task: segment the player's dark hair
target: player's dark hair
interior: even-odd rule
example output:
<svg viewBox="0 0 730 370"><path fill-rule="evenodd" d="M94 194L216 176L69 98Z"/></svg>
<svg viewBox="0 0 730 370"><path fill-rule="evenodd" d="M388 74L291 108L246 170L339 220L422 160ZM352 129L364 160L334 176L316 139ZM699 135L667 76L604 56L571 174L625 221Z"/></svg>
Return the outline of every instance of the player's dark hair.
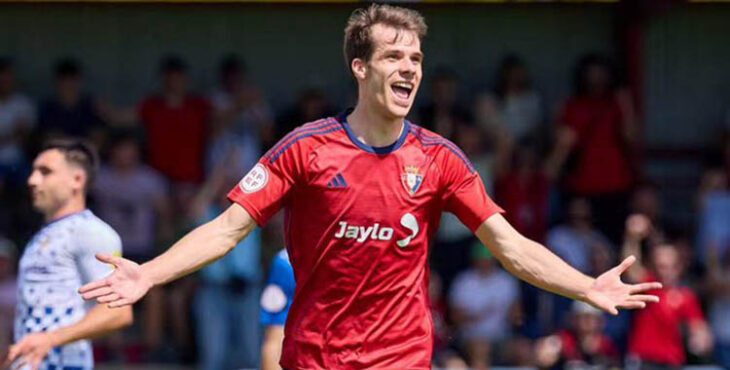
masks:
<svg viewBox="0 0 730 370"><path fill-rule="evenodd" d="M79 62L74 59L70 58L65 58L58 61L55 65L54 70L56 78L75 77L81 76L82 70Z"/></svg>
<svg viewBox="0 0 730 370"><path fill-rule="evenodd" d="M236 54L231 53L227 55L222 58L219 67L219 73L223 76L227 75L234 72L240 72L244 74L247 72L247 66L244 60Z"/></svg>
<svg viewBox="0 0 730 370"><path fill-rule="evenodd" d="M394 6L382 4L373 4L366 8L360 8L354 11L348 20L345 32L343 50L348 69L355 58L368 61L372 54L373 50L371 35L371 30L374 25L379 24L392 27L398 30L405 30L415 32L421 41L426 35L427 31L427 26L422 15L415 10Z"/></svg>
<svg viewBox="0 0 730 370"><path fill-rule="evenodd" d="M188 70L188 66L186 62L179 56L174 54L169 54L162 58L159 65L159 69L161 73L184 73Z"/></svg>
<svg viewBox="0 0 730 370"><path fill-rule="evenodd" d="M516 69L527 69L526 65L522 58L516 54L509 54L502 59L499 66L496 78L495 95L501 100L506 97L510 73ZM527 88L531 87L531 81L527 81Z"/></svg>
<svg viewBox="0 0 730 370"><path fill-rule="evenodd" d="M61 139L51 139L42 146L41 152L52 150L57 150L64 154L66 161L81 168L85 172L87 179L84 189L86 192L93 182L96 176L98 169L99 161L96 149L91 145L80 139L66 138Z"/></svg>
<svg viewBox="0 0 730 370"><path fill-rule="evenodd" d="M608 57L604 55L596 53L589 53L580 58L574 70L573 82L574 94L577 96L581 96L588 93L588 73L590 69L595 66L603 68L608 73L608 88L612 90L616 88L618 83L617 78L618 73L614 62Z"/></svg>

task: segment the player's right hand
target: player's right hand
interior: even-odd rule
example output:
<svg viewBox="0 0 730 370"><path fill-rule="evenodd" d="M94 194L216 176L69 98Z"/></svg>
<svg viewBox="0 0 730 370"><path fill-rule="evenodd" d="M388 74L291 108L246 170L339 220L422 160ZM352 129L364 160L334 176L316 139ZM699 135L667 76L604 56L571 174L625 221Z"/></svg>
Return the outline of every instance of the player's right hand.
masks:
<svg viewBox="0 0 730 370"><path fill-rule="evenodd" d="M110 308L120 307L133 304L143 297L153 285L144 275L140 265L132 261L119 257L112 256L104 254L97 254L96 257L99 261L111 264L115 266L114 272L110 275L103 279L92 282L83 286L79 290L85 300L90 300L94 299L100 304L105 304Z"/></svg>

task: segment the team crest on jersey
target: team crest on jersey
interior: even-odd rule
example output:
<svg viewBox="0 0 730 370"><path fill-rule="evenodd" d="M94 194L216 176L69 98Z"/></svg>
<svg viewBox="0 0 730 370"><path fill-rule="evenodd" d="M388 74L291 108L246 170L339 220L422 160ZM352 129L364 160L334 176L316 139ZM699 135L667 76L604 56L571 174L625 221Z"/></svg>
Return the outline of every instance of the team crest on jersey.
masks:
<svg viewBox="0 0 730 370"><path fill-rule="evenodd" d="M423 175L419 175L419 168L416 166L405 166L405 173L401 175L402 184L403 184L406 190L411 196L415 194L420 188L423 182Z"/></svg>

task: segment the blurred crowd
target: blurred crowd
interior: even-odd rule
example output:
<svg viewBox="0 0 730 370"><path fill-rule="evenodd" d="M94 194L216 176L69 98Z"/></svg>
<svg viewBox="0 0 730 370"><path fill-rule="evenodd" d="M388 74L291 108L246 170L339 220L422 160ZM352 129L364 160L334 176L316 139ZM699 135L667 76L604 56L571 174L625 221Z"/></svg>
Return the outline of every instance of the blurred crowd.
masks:
<svg viewBox="0 0 730 370"><path fill-rule="evenodd" d="M604 55L587 54L575 62L572 94L557 107L547 107L539 87L533 84L528 63L516 55L506 56L486 88L468 92L455 70L442 66L426 74L427 86L412 113L412 121L453 140L469 156L492 197L506 210L505 216L523 235L542 243L579 270L595 277L631 254L638 258L624 280L662 282L661 301L642 311L608 316L590 306L536 289L511 277L456 217L445 213L433 245L430 284L435 333L435 364L440 367L485 369L492 365L535 366L542 368L671 368L685 363L730 365L730 307L730 134L723 133L708 151L703 176L696 181L695 225L679 225L663 209L662 187L645 176L641 127L631 94L623 88L612 60ZM133 107L119 107L93 95L93 86L85 86L82 62L67 58L54 63L53 95L34 98L23 93L12 58L0 59L0 349L10 343L15 302L15 271L23 246L42 222L30 207L25 183L34 153L44 140L60 136L84 137L98 147L104 162L90 194L90 207L122 236L125 257L141 263L152 258L190 229L214 217L229 204L225 196L266 149L295 126L344 111L330 102L325 91L315 88L303 90L290 108L274 112L271 96L255 86L243 60L234 54L222 57L216 90L196 92L189 79L189 65L178 56L168 55L159 62L159 89ZM269 260L283 245L281 216L261 230L257 230L227 257L174 284L153 290L135 309L136 321L132 328L99 341L95 350L100 363L196 363L207 370L257 366L262 332L257 320L260 296Z"/></svg>

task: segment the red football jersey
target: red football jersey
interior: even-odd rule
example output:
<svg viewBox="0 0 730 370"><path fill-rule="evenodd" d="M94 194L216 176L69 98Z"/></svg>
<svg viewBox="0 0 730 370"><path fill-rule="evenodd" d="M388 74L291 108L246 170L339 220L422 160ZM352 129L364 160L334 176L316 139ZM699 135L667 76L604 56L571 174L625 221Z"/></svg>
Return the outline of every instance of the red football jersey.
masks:
<svg viewBox="0 0 730 370"><path fill-rule="evenodd" d="M261 226L280 209L284 207L286 244L295 273L296 291L286 324L281 365L289 369L429 368L432 354L432 322L429 309L427 260L429 241L437 229L442 210L455 213L465 225L474 230L491 215L501 211L486 194L482 181L462 151L448 140L406 121L402 134L394 144L380 148L367 146L356 138L343 115L306 124L296 129L271 148L230 193L229 198L246 209Z"/></svg>

